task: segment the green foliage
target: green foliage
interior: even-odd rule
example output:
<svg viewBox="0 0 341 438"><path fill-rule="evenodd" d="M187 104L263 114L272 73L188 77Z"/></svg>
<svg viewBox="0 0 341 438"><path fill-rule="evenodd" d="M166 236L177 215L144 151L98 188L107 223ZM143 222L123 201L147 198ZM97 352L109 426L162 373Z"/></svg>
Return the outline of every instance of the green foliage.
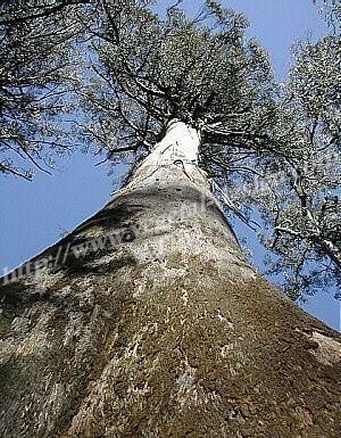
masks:
<svg viewBox="0 0 341 438"><path fill-rule="evenodd" d="M283 103L292 114L295 123L297 155L280 162L282 172L289 174L287 189L282 195L287 197L287 207L279 213L274 223L276 234L273 246L283 258L285 266L289 265L293 275L289 282L296 292L304 290L312 292L315 286L335 285L337 289L340 284L341 248L340 185L341 180L340 127L341 118L340 107L340 94L341 84L338 66L341 62L341 53L340 38L336 36L327 36L315 44L308 44L300 48L295 66L290 75Z"/></svg>

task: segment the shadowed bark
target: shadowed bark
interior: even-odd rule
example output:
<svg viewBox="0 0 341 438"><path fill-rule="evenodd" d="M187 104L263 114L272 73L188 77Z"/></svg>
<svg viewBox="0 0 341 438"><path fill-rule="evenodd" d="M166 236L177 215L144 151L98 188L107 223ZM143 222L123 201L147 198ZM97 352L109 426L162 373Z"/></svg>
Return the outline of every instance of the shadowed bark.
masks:
<svg viewBox="0 0 341 438"><path fill-rule="evenodd" d="M70 235L32 260L19 277L20 269L4 280L1 289L0 342L0 435L6 437L207 437L330 438L339 436L337 417L340 401L339 380L341 340L338 334L300 309L281 293L260 277L244 258L234 235L212 195L205 174L197 167L197 149L200 139L196 131L176 121L170 127L164 139L144 161L129 184L101 211L81 225Z"/></svg>

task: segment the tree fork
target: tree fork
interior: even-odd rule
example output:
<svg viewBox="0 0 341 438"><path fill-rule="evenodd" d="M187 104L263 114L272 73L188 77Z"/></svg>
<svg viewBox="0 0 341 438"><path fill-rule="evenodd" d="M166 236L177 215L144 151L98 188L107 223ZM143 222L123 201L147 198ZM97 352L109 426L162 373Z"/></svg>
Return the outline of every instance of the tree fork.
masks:
<svg viewBox="0 0 341 438"><path fill-rule="evenodd" d="M0 358L0 435L6 437L209 437L296 437L323 438L338 437L337 415L340 401L338 386L341 344L339 334L305 313L257 274L244 258L234 235L212 195L205 174L197 167L200 136L196 130L175 120L169 127L164 138L143 162L128 185L97 214L86 221L67 237L30 261L36 271L1 286L2 300ZM53 266L38 270L40 260L54 260Z"/></svg>

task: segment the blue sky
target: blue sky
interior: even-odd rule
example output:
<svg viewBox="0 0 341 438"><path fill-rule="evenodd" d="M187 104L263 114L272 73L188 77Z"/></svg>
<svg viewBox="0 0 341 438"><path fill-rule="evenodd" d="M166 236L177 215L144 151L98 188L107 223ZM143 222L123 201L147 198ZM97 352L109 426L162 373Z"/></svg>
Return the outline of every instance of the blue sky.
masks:
<svg viewBox="0 0 341 438"><path fill-rule="evenodd" d="M12 268L25 261L56 241L64 234L73 230L76 226L103 206L110 198L110 194L115 188L120 176L120 168L117 168L116 175L108 176L106 166L95 167L94 164L98 161L89 154L82 154L80 152L59 162L56 170L52 177L38 172L33 182L29 183L22 180L2 177L0 184L1 215L0 222L0 276L5 267ZM246 14L251 24L248 32L248 36L255 36L269 52L277 79L284 79L290 65L290 47L298 39L310 35L312 40L318 39L326 30L324 23L309 0L230 0L222 3ZM340 329L340 305L327 291L309 299L302 307L334 328ZM238 226L237 234L247 237L256 255L254 263L261 267L261 249L255 245L254 240L248 231ZM189 10L199 3L193 0L184 0L184 6Z"/></svg>

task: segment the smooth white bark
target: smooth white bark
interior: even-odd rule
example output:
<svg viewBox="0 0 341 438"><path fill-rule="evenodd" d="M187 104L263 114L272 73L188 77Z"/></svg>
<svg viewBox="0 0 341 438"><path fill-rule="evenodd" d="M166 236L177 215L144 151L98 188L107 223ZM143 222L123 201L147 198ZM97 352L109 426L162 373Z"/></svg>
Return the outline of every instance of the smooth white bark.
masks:
<svg viewBox="0 0 341 438"><path fill-rule="evenodd" d="M200 139L200 133L195 129L184 123L173 119L170 123L163 139L157 144L149 155L144 160L136 172L132 181L126 188L130 188L142 181L150 180L151 177L157 178L155 173L161 171L166 167L174 165L180 166L189 179L195 179L195 174L202 173L198 167Z"/></svg>
<svg viewBox="0 0 341 438"><path fill-rule="evenodd" d="M200 141L200 135L198 131L183 122L173 120L169 125L165 135L161 142L157 144L145 161L143 165L157 165L159 166L167 164L172 164L176 160L181 160L187 163L196 165L198 164L198 160Z"/></svg>

